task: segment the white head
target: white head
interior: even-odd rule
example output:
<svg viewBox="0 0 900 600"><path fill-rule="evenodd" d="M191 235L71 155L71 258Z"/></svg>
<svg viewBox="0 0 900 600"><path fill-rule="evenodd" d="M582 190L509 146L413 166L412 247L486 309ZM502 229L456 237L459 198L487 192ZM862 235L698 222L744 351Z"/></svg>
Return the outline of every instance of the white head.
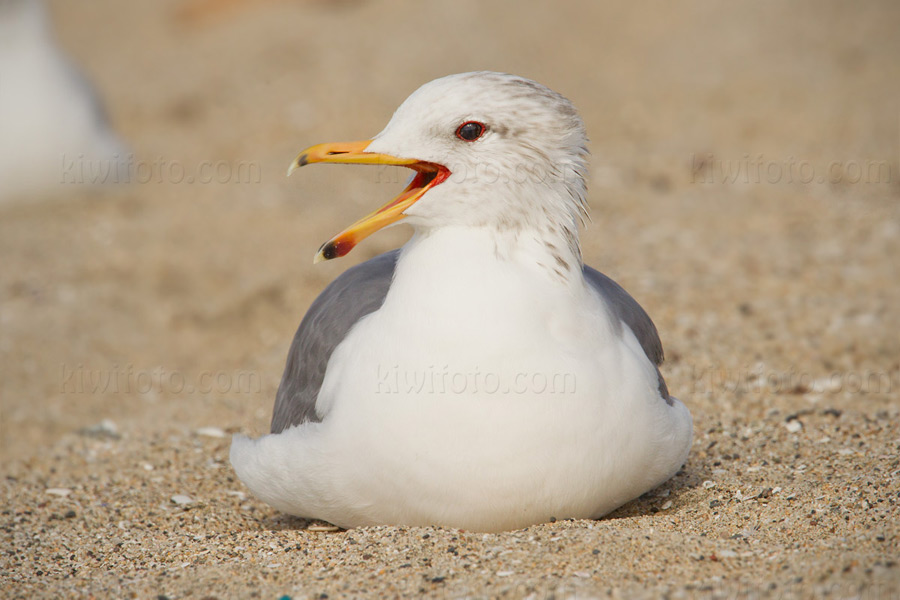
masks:
<svg viewBox="0 0 900 600"><path fill-rule="evenodd" d="M384 130L370 142L319 145L302 152L294 162L293 168L312 162L336 162L402 164L418 172L404 193L391 203L352 226L323 247L323 259L343 255L360 239L378 228L402 218L418 228L435 228L449 225L542 231L549 226L561 228L577 256L577 223L586 214L584 173L586 168L586 137L582 120L569 100L537 83L514 75L490 72L474 72L443 77L420 87L399 107ZM330 243L334 252L327 252Z"/></svg>

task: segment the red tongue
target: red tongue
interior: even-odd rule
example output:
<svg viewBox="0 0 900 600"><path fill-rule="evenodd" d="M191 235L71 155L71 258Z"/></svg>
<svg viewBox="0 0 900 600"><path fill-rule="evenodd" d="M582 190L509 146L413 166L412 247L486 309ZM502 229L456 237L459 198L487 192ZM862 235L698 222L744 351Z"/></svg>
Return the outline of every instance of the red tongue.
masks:
<svg viewBox="0 0 900 600"><path fill-rule="evenodd" d="M418 171L413 179L407 189L410 190L414 188L419 188L424 187L426 179L426 173L422 171Z"/></svg>
<svg viewBox="0 0 900 600"><path fill-rule="evenodd" d="M391 202L380 209L376 212L380 213L393 207L402 202L417 192L426 185L426 173L419 171L404 191Z"/></svg>
<svg viewBox="0 0 900 600"><path fill-rule="evenodd" d="M432 187L441 183L450 176L450 171L441 167L436 172L418 171L410 183L400 195L388 204L379 209L376 214L381 213L389 209L406 200L423 189L430 186Z"/></svg>

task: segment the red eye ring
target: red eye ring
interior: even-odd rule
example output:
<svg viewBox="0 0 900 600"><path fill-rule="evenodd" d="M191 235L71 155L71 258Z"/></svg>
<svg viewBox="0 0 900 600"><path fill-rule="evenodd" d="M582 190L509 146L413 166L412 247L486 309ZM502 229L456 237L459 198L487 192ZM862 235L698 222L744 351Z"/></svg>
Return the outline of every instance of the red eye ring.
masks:
<svg viewBox="0 0 900 600"><path fill-rule="evenodd" d="M485 124L475 121L466 121L458 127L455 133L458 138L464 141L473 142L481 138L486 130Z"/></svg>

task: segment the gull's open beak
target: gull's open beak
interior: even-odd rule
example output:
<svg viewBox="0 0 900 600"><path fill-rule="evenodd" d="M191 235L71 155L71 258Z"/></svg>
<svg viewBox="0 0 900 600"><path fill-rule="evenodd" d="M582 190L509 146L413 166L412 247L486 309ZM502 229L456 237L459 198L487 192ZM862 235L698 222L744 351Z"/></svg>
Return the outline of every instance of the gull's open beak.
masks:
<svg viewBox="0 0 900 600"><path fill-rule="evenodd" d="M329 143L313 146L299 153L288 169L288 176L297 168L314 163L363 164L394 165L408 167L417 172L411 182L401 194L374 212L354 223L321 246L314 259L314 263L344 256L363 239L376 231L405 217L404 211L421 198L426 191L445 180L450 174L449 170L438 164L412 159L400 158L384 154L365 152L372 140L355 142Z"/></svg>

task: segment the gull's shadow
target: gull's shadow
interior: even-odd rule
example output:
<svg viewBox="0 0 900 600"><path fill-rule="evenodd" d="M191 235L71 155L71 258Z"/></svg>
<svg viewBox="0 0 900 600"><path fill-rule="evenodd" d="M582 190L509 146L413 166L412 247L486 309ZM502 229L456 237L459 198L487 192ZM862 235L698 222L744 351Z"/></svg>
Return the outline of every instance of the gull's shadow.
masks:
<svg viewBox="0 0 900 600"><path fill-rule="evenodd" d="M688 492L699 487L703 481L710 478L711 472L707 461L698 459L692 454L678 473L668 481L620 507L601 519L616 519L656 514L665 514L674 511L688 502ZM668 501L672 501L672 505L664 510L660 508Z"/></svg>
<svg viewBox="0 0 900 600"><path fill-rule="evenodd" d="M346 530L321 520L302 518L275 512L258 518L261 527L270 531L306 531L318 533L341 533L346 531Z"/></svg>

